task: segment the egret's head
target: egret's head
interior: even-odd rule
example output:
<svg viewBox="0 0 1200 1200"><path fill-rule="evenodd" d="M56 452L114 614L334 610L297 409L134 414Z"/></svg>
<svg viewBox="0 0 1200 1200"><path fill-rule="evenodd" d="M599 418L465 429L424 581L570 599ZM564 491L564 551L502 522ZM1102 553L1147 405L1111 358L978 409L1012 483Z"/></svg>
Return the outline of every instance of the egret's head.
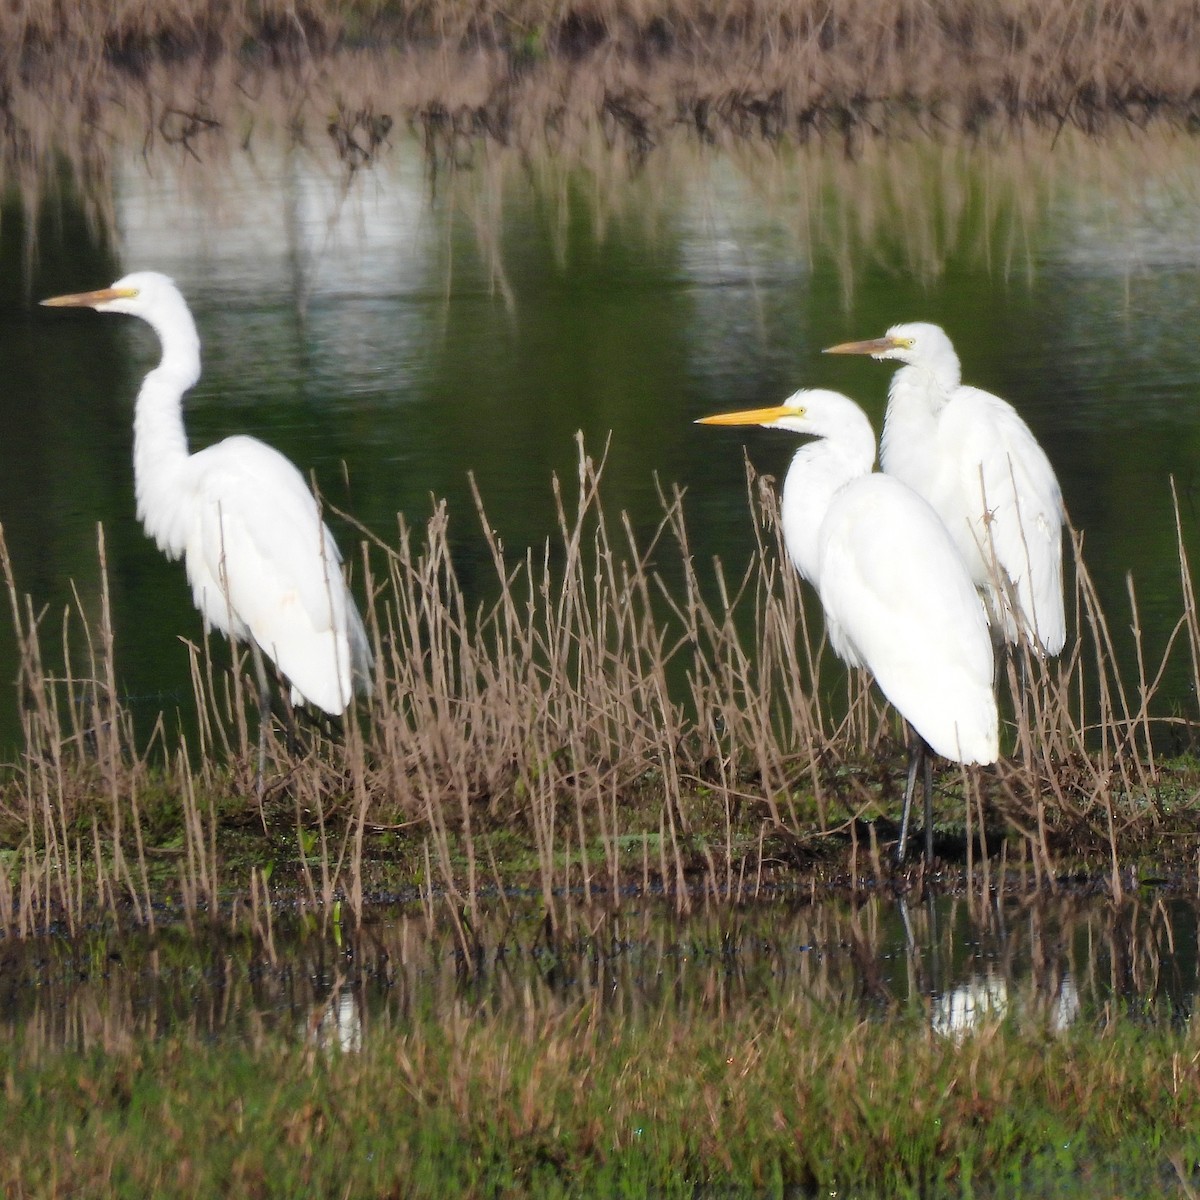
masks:
<svg viewBox="0 0 1200 1200"><path fill-rule="evenodd" d="M41 301L42 305L54 307L90 307L98 311L130 314L149 320L153 315L182 302L180 294L172 280L157 272L135 272L124 277L108 287L89 292L58 296Z"/></svg>
<svg viewBox="0 0 1200 1200"><path fill-rule="evenodd" d="M864 412L853 400L843 394L825 389L801 389L776 406L719 414L698 419L697 423L715 425L759 425L817 437L836 438L849 432L860 435L866 430L873 443L874 435Z"/></svg>
<svg viewBox="0 0 1200 1200"><path fill-rule="evenodd" d="M879 360L890 359L909 364L934 366L950 360L957 361L951 341L939 326L925 322L913 322L892 326L883 337L869 340L843 343L827 348L823 353L869 355Z"/></svg>

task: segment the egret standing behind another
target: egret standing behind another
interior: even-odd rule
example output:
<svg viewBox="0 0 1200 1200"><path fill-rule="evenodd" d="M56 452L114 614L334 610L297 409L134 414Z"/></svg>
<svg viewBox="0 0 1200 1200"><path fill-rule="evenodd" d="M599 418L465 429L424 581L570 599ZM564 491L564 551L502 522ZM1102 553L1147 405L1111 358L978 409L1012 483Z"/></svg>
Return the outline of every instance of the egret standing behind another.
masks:
<svg viewBox="0 0 1200 1200"><path fill-rule="evenodd" d="M345 712L356 689L367 689L372 658L363 624L340 570L341 557L315 499L297 468L277 450L250 436L234 436L190 454L182 414L182 397L200 377L200 342L191 313L174 282L159 273L141 272L126 276L107 289L46 299L43 305L84 307L139 316L153 327L162 345L161 363L146 375L137 397L134 421L134 473L138 515L146 532L172 561L182 556L195 603L206 623L237 641L250 641L258 678L261 705L259 787L264 763L269 691L260 651L268 655L291 684L292 703L310 703L334 716Z"/></svg>
<svg viewBox="0 0 1200 1200"><path fill-rule="evenodd" d="M932 796L928 750L964 764L991 764L998 757L998 714L993 692L993 652L984 609L960 554L940 518L925 500L896 478L874 472L875 435L863 410L846 396L828 390L800 390L778 406L702 418L700 423L728 425L758 424L813 436L820 440L801 447L792 460L782 489L781 518L786 547L799 573L816 588L824 610L831 646L848 665L870 670L884 694L916 731L912 740L897 858L903 861L918 767L924 762L926 861L932 857Z"/></svg>
<svg viewBox="0 0 1200 1200"><path fill-rule="evenodd" d="M882 469L924 496L945 521L985 599L993 627L1004 642L1017 643L1024 636L1040 653L1058 654L1065 643L1062 554L1063 505L1060 488L1050 462L1023 419L1009 403L985 391L961 384L961 365L950 339L940 327L925 322L893 326L883 338L833 345L825 353L862 354L904 363L891 380L880 455Z"/></svg>

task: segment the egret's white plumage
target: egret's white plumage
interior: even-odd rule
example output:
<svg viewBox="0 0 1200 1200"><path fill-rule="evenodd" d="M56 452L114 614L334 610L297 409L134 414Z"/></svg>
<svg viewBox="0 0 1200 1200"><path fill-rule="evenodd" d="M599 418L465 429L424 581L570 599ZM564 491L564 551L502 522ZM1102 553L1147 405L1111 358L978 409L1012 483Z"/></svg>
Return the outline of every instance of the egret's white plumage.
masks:
<svg viewBox="0 0 1200 1200"><path fill-rule="evenodd" d="M342 575L340 555L311 492L297 468L279 452L253 437L235 436L190 454L182 414L182 397L200 377L200 342L190 311L172 280L155 272L137 272L100 291L56 297L41 303L53 306L79 306L134 315L148 322L160 337L161 362L146 375L137 397L134 421L134 467L137 513L147 533L170 559L183 558L195 605L208 625L239 641L251 640L273 660L291 685L293 702L310 703L335 716L347 708L357 687L366 688L372 659L363 624Z"/></svg>
<svg viewBox="0 0 1200 1200"><path fill-rule="evenodd" d="M816 588L824 609L831 645L844 662L870 670L885 695L931 749L945 757L967 764L992 764L998 756L998 716L993 690L993 652L984 609L961 555L941 519L926 501L895 477L873 472L876 439L865 414L852 400L834 391L799 390L781 405L703 418L703 424L756 424L806 434L819 439L801 447L792 460L783 487L781 518L787 550L800 574ZM916 759L910 771L902 830L906 830ZM928 849L930 800L926 792Z"/></svg>
<svg viewBox="0 0 1200 1200"><path fill-rule="evenodd" d="M1065 643L1062 555L1063 506L1060 488L1051 464L1025 422L1009 403L985 391L961 384L961 363L947 334L937 325L919 322L893 326L882 338L833 346L826 353L866 354L903 363L891 380L880 455L882 468L925 497L946 523L985 599L992 624L1004 641L1016 642L1023 636L1046 653L1057 654Z"/></svg>

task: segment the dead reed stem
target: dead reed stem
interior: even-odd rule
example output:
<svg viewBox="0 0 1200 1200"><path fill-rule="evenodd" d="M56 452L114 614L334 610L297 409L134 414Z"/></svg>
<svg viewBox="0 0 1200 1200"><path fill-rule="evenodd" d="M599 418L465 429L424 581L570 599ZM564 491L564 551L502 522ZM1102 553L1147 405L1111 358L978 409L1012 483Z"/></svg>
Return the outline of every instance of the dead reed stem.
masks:
<svg viewBox="0 0 1200 1200"><path fill-rule="evenodd" d="M543 546L509 550L492 532L481 495L475 504L493 566L491 598L471 609L453 566L447 508L439 503L422 530L400 523L395 543L370 545L368 623L377 652L374 700L349 717L339 735L314 726L295 752L275 747L272 820L260 820L268 864L284 851L277 832L290 824L300 899L325 919L341 900L360 923L366 899L365 860L376 830L410 830L424 857L423 890L430 913L445 900L467 962L485 913L480 871L503 890L515 860L527 857L550 931L568 930L600 898L612 904L627 883L670 894L680 910L761 891L766 873L798 853L848 857L853 878L883 872L879 838L898 805L904 731L866 679L838 672L780 542L775 493L748 476L756 533L748 564L733 585L719 562L704 570L694 562L681 493L663 489L661 523L641 542L624 514L613 519L602 506L602 466L580 443L578 472L569 485L554 483L559 528ZM223 670L206 648L191 653L200 754L167 745L161 721L151 736L157 759L138 752L119 698L102 538L99 634L94 638L81 604L63 622L64 675L48 670L41 649L41 619L18 590L0 537L0 560L19 643L25 745L0 798L3 835L19 857L0 861L0 923L27 933L59 919L75 930L90 908L146 925L155 921L147 795L172 798L183 834L178 882L185 919L232 903L241 888L260 915L272 869L259 860L234 882L223 865L223 824L256 811L250 787L256 743L247 726L241 655ZM1182 819L1159 799L1165 771L1156 756L1156 699L1171 655L1185 652L1196 673L1200 635L1187 559L1179 542L1184 612L1156 664L1139 637L1136 592L1129 588L1137 680L1122 678L1115 642L1075 538L1076 639L1056 662L1026 652L1009 660L1006 744L1015 752L992 770L942 773L943 820L965 820L967 874L986 889L1016 840L1039 885L1052 886L1058 860L1091 862L1120 896L1125 851ZM835 804L851 815L844 827L829 820ZM84 671L68 665L83 646Z"/></svg>

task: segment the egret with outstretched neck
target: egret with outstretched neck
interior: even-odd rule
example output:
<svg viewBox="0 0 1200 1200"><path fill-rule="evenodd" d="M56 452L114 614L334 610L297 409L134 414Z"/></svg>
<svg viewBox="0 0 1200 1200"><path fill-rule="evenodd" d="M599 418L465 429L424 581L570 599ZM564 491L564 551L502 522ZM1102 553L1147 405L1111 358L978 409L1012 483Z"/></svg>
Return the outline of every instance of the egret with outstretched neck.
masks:
<svg viewBox="0 0 1200 1200"><path fill-rule="evenodd" d="M928 751L963 764L991 764L998 757L998 715L993 689L993 648L982 603L951 535L930 505L899 479L873 471L876 452L875 435L862 408L841 393L817 389L797 391L780 405L701 418L700 424L759 425L814 437L796 452L784 480L781 504L782 531L789 555L802 577L815 587L823 607L831 647L848 666L865 668L913 729L897 857L904 861L916 775L924 764L925 858L932 860L932 790Z"/></svg>
<svg viewBox="0 0 1200 1200"><path fill-rule="evenodd" d="M134 472L137 514L148 534L171 561L182 557L195 604L207 627L250 645L258 679L261 715L258 784L261 793L270 693L262 654L270 658L291 686L292 702L312 705L334 716L345 712L357 690L368 690L372 657L365 629L342 573L340 555L315 498L298 469L277 450L250 436L233 436L197 452L189 451L182 410L183 397L200 378L200 341L192 315L174 281L156 272L137 272L97 291L53 297L41 303L53 307L85 307L140 317L153 328L161 344L161 362L146 375L137 396L134 419Z"/></svg>
<svg viewBox="0 0 1200 1200"><path fill-rule="evenodd" d="M924 496L945 521L985 599L990 620L999 639L1008 643L1027 641L1038 653L1054 655L1062 650L1066 634L1063 589L1062 538L1064 511L1060 486L1046 454L1023 419L1009 403L990 393L961 383L961 364L948 335L937 325L919 322L893 326L882 338L834 345L826 354L860 354L902 363L891 380L880 454L882 468Z"/></svg>

